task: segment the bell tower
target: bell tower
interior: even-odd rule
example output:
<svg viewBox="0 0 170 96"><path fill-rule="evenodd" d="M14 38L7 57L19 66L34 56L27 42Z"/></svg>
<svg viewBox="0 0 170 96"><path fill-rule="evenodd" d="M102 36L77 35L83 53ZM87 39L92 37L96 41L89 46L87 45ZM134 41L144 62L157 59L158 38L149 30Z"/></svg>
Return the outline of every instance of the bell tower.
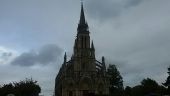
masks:
<svg viewBox="0 0 170 96"><path fill-rule="evenodd" d="M77 35L75 40L74 49L74 55L75 63L76 63L74 67L75 71L95 71L95 64L93 63L95 59L94 45L93 42L90 44L91 40L90 42L90 37L89 33L90 34L88 25L85 18L83 4L82 2L81 6L81 10L79 23L77 29Z"/></svg>

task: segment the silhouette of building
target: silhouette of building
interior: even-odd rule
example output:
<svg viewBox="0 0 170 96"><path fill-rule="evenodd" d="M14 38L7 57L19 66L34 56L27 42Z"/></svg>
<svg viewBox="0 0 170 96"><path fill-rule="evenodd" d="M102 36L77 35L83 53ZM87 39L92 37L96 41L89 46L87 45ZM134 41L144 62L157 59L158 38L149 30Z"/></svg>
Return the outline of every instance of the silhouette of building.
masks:
<svg viewBox="0 0 170 96"><path fill-rule="evenodd" d="M97 61L95 57L95 50L94 46L93 41L91 42L89 33L89 28L87 23L85 19L83 4L81 6L81 10L80 19L77 30L77 34L74 45L74 52L70 60L67 61L67 57L66 52L64 56L64 61L60 69L55 81L55 96L85 96L104 95L108 95L109 93L109 83L108 79L106 75L106 71L105 60L103 56L102 58L102 62Z"/></svg>

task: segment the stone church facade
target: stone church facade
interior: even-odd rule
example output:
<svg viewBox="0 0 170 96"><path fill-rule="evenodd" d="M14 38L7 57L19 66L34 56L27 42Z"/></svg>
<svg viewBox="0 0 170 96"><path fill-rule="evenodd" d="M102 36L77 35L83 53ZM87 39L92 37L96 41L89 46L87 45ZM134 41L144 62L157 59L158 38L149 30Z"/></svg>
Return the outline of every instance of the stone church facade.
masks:
<svg viewBox="0 0 170 96"><path fill-rule="evenodd" d="M108 95L109 93L109 83L108 79L106 75L106 69L105 60L103 56L101 62L99 62L95 57L95 50L94 46L93 41L90 40L89 29L88 25L85 19L83 4L81 6L81 10L80 19L77 30L77 34L74 45L73 51L74 51L72 56L70 60L67 60L66 52L64 56L64 61L55 80L55 96L88 96L93 95L91 96L98 95Z"/></svg>

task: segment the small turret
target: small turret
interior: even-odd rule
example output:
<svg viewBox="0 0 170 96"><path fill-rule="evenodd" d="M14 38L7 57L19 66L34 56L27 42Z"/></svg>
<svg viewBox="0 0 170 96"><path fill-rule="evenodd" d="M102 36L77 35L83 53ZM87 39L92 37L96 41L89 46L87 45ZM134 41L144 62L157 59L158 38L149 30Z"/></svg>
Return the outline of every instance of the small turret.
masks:
<svg viewBox="0 0 170 96"><path fill-rule="evenodd" d="M77 39L75 39L74 48L77 48Z"/></svg>
<svg viewBox="0 0 170 96"><path fill-rule="evenodd" d="M92 40L91 47L92 48L90 49L95 50L94 45Z"/></svg>
<svg viewBox="0 0 170 96"><path fill-rule="evenodd" d="M102 57L102 65L105 72L106 70L105 59L103 55Z"/></svg>
<svg viewBox="0 0 170 96"><path fill-rule="evenodd" d="M102 63L105 64L105 59L103 55L102 58Z"/></svg>
<svg viewBox="0 0 170 96"><path fill-rule="evenodd" d="M91 57L95 59L95 50L94 45L92 40L91 47Z"/></svg>
<svg viewBox="0 0 170 96"><path fill-rule="evenodd" d="M67 56L65 51L64 60L65 65L67 61Z"/></svg>

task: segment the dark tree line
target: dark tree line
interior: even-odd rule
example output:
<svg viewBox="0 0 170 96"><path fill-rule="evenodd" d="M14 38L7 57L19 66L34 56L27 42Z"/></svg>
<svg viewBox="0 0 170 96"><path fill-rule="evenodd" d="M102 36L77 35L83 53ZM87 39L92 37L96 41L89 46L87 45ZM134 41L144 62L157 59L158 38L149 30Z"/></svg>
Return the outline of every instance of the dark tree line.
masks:
<svg viewBox="0 0 170 96"><path fill-rule="evenodd" d="M5 84L1 86L0 87L0 96L7 96L9 94L14 94L16 96L39 96L40 91L41 93L41 89L40 86L36 83L38 82L31 79L27 79L19 82L15 82L7 84Z"/></svg>
<svg viewBox="0 0 170 96"><path fill-rule="evenodd" d="M149 78L144 79L142 80L140 85L135 86L131 88L132 87L127 86L124 91L126 96L162 96L166 94L166 90L168 90L163 86L158 84L156 81Z"/></svg>
<svg viewBox="0 0 170 96"><path fill-rule="evenodd" d="M157 96L170 95L170 66L168 69L168 73L169 75L165 81L165 82L161 84L163 85L159 85L155 80L148 78L142 80L140 84L133 87L126 86L126 88L123 87L123 80L122 76L121 76L119 71L116 67L115 65L109 65L109 67L107 69L107 73L110 83L110 89L109 87L110 94L108 95L113 96ZM41 89L39 85L36 83L38 82L31 79L27 79L19 82L15 82L7 84L0 86L0 96L6 96L9 94L13 94L16 96L38 96L41 91Z"/></svg>
<svg viewBox="0 0 170 96"><path fill-rule="evenodd" d="M110 94L108 95L113 96L157 96L170 95L170 67L168 68L168 72L169 76L167 78L166 82L161 85L158 84L155 80L148 78L142 80L140 84L133 87L126 86L126 88L123 88L123 79L115 65L109 65L108 70L107 68L107 73L110 80Z"/></svg>
<svg viewBox="0 0 170 96"><path fill-rule="evenodd" d="M162 84L168 88L166 93L170 95L170 66L168 69L168 72L167 72L169 76L167 78L166 82Z"/></svg>

